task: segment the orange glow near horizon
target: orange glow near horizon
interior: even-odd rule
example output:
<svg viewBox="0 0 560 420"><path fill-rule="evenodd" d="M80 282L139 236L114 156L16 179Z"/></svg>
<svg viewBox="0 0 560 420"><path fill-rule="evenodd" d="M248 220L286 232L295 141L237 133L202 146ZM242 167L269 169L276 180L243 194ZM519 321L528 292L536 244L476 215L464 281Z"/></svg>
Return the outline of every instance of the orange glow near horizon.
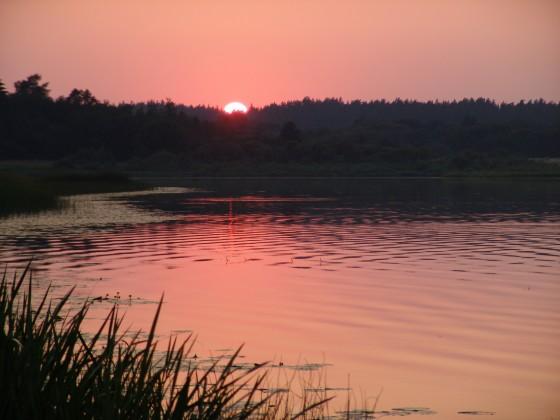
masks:
<svg viewBox="0 0 560 420"><path fill-rule="evenodd" d="M487 97L500 101L541 98L560 101L560 2L556 0L347 0L321 0L264 2L255 0L223 1L179 1L151 2L144 0L112 2L60 0L19 0L0 2L0 77L11 91L14 82L39 72L50 85L52 96L67 95L74 88L89 88L98 99L114 102L172 99L175 103L220 105L237 96L256 106L309 96L313 98L340 97L346 100L407 98L421 100Z"/></svg>

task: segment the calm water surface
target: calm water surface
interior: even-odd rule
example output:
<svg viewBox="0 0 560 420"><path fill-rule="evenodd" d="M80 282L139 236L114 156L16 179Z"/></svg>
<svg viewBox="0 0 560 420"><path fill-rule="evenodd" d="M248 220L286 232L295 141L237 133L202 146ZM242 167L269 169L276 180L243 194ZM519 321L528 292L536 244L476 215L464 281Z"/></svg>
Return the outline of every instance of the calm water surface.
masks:
<svg viewBox="0 0 560 420"><path fill-rule="evenodd" d="M334 388L350 385L357 399L382 393L378 409L424 407L419 414L436 419L456 419L493 414L495 419L560 419L560 186L558 181L501 181L489 182L426 180L165 180L157 181L169 187L150 192L70 197L65 211L0 219L0 260L16 269L33 256L39 288L51 282L61 290L76 284L78 296L120 295L132 325L146 329L162 291L166 302L160 325L161 336L192 331L198 335L197 353L216 356L245 342L243 362L283 361L285 370L326 364L327 383ZM105 313L110 303L94 305L93 315Z"/></svg>

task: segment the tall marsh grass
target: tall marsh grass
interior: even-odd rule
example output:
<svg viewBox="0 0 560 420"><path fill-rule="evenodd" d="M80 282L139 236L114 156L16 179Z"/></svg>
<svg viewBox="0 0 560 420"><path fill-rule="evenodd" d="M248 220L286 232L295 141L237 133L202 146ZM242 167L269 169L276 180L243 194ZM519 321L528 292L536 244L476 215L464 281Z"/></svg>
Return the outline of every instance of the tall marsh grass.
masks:
<svg viewBox="0 0 560 420"><path fill-rule="evenodd" d="M296 395L289 391L267 387L269 370L261 364L249 369L240 369L236 363L240 349L225 360L218 360L204 368L197 367L189 356L193 342L191 336L181 342L175 337L170 338L163 350L156 340L156 327L162 307L162 300L158 306L148 335L132 334L123 328L123 318L119 313L118 304L111 308L98 330L86 335L82 328L92 302L87 302L77 310L69 311L68 305L73 289L55 301L48 288L38 300L33 297L32 275L29 264L20 276L9 276L5 269L0 286L0 419L240 419L251 418L268 419L315 418L324 416L327 397L322 393L304 393Z"/></svg>

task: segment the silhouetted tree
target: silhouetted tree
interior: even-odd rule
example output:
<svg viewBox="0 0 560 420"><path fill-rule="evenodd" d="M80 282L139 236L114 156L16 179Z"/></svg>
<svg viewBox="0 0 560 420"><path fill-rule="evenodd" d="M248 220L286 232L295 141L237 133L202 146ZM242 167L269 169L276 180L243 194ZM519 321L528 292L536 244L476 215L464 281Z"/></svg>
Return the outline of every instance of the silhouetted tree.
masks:
<svg viewBox="0 0 560 420"><path fill-rule="evenodd" d="M94 105L99 103L98 101L88 89L83 90L77 89L73 89L70 93L66 99L66 102L72 105L85 106L89 106Z"/></svg>
<svg viewBox="0 0 560 420"><path fill-rule="evenodd" d="M35 74L28 77L27 79L15 82L14 84L15 90L15 95L18 96L30 97L38 99L49 99L49 94L48 83L40 84L41 78L40 74Z"/></svg>
<svg viewBox="0 0 560 420"><path fill-rule="evenodd" d="M281 130L280 135L283 140L292 141L300 141L301 139L301 133L294 122L290 121L288 121L282 126Z"/></svg>
<svg viewBox="0 0 560 420"><path fill-rule="evenodd" d="M472 126L476 125L477 121L477 119L473 116L469 114L468 114L463 118L462 125L465 126Z"/></svg>
<svg viewBox="0 0 560 420"><path fill-rule="evenodd" d="M0 97L4 97L7 96L7 91L6 91L4 82L0 78Z"/></svg>

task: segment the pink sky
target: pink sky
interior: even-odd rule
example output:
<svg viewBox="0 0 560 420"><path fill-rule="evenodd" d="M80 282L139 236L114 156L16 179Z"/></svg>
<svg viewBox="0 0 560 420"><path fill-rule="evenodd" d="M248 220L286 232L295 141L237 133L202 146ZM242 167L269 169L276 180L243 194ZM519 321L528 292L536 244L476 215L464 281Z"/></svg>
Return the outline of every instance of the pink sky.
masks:
<svg viewBox="0 0 560 420"><path fill-rule="evenodd" d="M90 89L99 98L117 102L168 98L181 103L222 105L232 100L258 105L305 97L341 97L348 100L385 98L446 99L481 96L508 101L536 98L560 101L560 0L284 0L280 1L250 0L77 1L73 0L2 0L0 4L0 76L11 90L14 81L38 72L50 83L53 96L66 95L74 87Z"/></svg>

